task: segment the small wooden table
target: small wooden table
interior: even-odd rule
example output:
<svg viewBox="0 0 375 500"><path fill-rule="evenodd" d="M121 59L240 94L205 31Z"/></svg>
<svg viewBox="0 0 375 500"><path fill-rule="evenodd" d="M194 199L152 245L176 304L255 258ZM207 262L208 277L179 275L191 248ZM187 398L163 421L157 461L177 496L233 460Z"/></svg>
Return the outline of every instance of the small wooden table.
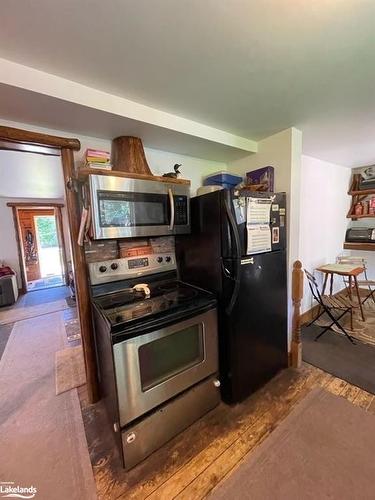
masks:
<svg viewBox="0 0 375 500"><path fill-rule="evenodd" d="M350 264L327 264L319 267L317 270L325 274L325 276L322 291L322 295L324 295L329 276L330 278L330 295L334 294L333 293L333 280L334 274L335 274L349 278L348 279L349 284L348 289L350 299L352 299L352 285L353 281L363 321L365 321L365 318L357 280L357 276L363 272L363 267Z"/></svg>

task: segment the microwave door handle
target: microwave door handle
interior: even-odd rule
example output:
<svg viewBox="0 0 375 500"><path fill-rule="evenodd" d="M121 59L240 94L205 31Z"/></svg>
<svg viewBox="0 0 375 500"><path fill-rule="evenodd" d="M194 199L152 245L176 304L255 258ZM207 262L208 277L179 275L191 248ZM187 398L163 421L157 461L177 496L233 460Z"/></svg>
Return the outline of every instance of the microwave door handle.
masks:
<svg viewBox="0 0 375 500"><path fill-rule="evenodd" d="M170 204L170 211L171 215L170 219L169 230L171 230L172 231L174 227L175 213L174 202L173 193L171 188L168 189L168 193Z"/></svg>

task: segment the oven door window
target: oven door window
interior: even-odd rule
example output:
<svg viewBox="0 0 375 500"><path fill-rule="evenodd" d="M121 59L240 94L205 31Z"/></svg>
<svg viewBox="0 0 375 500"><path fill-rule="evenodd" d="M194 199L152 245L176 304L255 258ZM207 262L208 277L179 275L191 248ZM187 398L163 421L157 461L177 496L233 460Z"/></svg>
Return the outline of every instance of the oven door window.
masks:
<svg viewBox="0 0 375 500"><path fill-rule="evenodd" d="M101 227L124 227L147 226L156 226L167 225L169 220L169 204L167 194L139 193L104 191L97 191L99 214L99 222Z"/></svg>
<svg viewBox="0 0 375 500"><path fill-rule="evenodd" d="M204 361L203 324L197 324L184 329L170 335L140 346L138 351L139 357L139 365L142 391L146 391L159 384L192 367Z"/></svg>

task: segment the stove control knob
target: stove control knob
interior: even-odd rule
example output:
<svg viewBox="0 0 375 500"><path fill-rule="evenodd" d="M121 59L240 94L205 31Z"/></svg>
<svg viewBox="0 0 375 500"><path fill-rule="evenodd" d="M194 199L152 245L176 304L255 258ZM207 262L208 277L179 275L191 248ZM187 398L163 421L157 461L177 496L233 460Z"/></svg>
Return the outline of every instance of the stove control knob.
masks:
<svg viewBox="0 0 375 500"><path fill-rule="evenodd" d="M114 270L116 270L118 268L118 264L116 263L112 263L111 265L111 269Z"/></svg>
<svg viewBox="0 0 375 500"><path fill-rule="evenodd" d="M172 259L171 258L170 256L167 256L165 259L167 263L170 263Z"/></svg>
<svg viewBox="0 0 375 500"><path fill-rule="evenodd" d="M106 272L107 268L107 267L103 265L99 267L99 271L102 273Z"/></svg>
<svg viewBox="0 0 375 500"><path fill-rule="evenodd" d="M162 257L158 257L157 260L158 263L162 263L163 262L163 258Z"/></svg>

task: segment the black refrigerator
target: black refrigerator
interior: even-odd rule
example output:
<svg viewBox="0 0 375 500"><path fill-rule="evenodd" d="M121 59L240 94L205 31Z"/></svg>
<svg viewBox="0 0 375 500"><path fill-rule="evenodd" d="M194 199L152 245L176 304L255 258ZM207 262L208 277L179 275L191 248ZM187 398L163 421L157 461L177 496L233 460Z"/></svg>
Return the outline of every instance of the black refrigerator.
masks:
<svg viewBox="0 0 375 500"><path fill-rule="evenodd" d="M244 399L268 381L280 370L288 365L287 330L287 281L286 258L286 193L260 193L225 189L200 196L191 199L191 234L176 237L176 249L181 279L217 294L219 314L219 343L221 388L223 401L234 404Z"/></svg>

